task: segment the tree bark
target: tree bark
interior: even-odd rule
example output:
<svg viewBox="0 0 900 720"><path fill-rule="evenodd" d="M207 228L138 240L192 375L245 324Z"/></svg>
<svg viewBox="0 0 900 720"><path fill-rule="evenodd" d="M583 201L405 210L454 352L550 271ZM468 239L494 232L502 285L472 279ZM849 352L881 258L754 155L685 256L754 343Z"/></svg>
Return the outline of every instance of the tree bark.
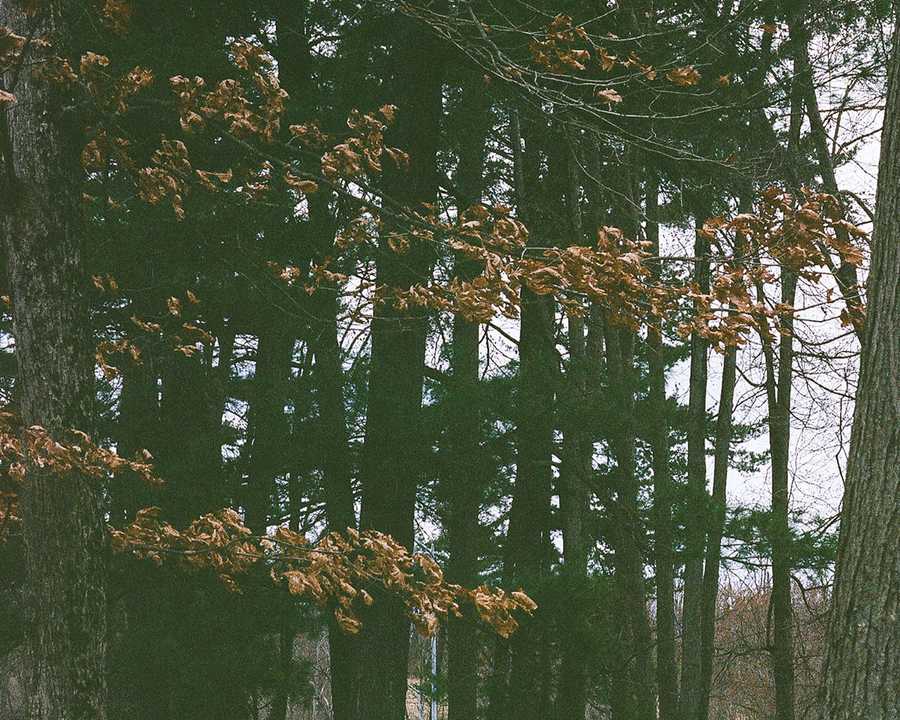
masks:
<svg viewBox="0 0 900 720"><path fill-rule="evenodd" d="M672 513L673 489L669 458L669 420L666 406L665 347L662 338L662 318L652 318L648 329L649 363L649 401L653 414L651 438L654 488L653 495L654 538L656 583L656 639L657 683L660 720L678 720L678 688L675 637L674 573L674 537ZM647 217L646 236L652 247L651 251L658 259L660 255L659 242L658 207L659 181L654 172L647 179L646 213ZM652 266L654 280L659 281L661 273L661 261Z"/></svg>
<svg viewBox="0 0 900 720"><path fill-rule="evenodd" d="M900 7L895 5L895 23L881 146L875 222L860 375L849 454L841 524L835 584L827 646L820 717L824 720L896 720L900 713L900 502L900 321Z"/></svg>
<svg viewBox="0 0 900 720"><path fill-rule="evenodd" d="M565 401L563 405L561 423L563 434L562 463L560 471L560 510L562 523L564 566L564 581L573 600L571 607L562 618L561 639L563 645L556 716L561 720L580 720L585 717L586 705L587 677L585 637L587 633L582 603L579 598L585 587L590 540L585 527L588 519L594 448L591 427L586 418L586 410L591 401L585 320L581 317L568 316L569 364L564 380ZM574 146L568 159L568 176L567 201L573 244L582 245L585 239L580 199L582 174Z"/></svg>
<svg viewBox="0 0 900 720"><path fill-rule="evenodd" d="M635 334L629 330L617 328L605 321L605 342L610 396L615 410L615 418L610 433L610 446L615 463L612 479L613 495L609 509L611 530L610 541L614 551L614 580L617 609L622 615L620 644L616 650L619 663L611 692L612 713L615 720L624 720L652 718L655 713L655 699L651 671L652 640L647 612L642 548L644 543L644 530L639 511L639 481L636 474L636 436L635 417L636 369L634 363ZM624 179L624 196L630 200L629 210L622 213L622 228L628 237L637 237L640 228L637 216L637 182L633 173L627 173ZM628 158L633 161L634 153L629 153Z"/></svg>
<svg viewBox="0 0 900 720"><path fill-rule="evenodd" d="M796 60L795 70L802 94L807 116L810 122L810 133L814 146L824 189L836 198L842 209L843 206L836 177L833 159L828 147L828 135L819 108L812 68L809 59L809 41L807 32L802 32L797 39L797 46L794 52ZM829 265L847 308L849 319L857 335L861 339L862 321L864 315L858 282L856 267L840 256L838 267ZM837 230L838 237L843 243L852 244L852 240L844 227ZM830 259L830 253L824 253Z"/></svg>
<svg viewBox="0 0 900 720"><path fill-rule="evenodd" d="M387 533L411 550L416 496L424 453L421 412L428 319L421 309L398 310L390 300L376 309L371 332L372 343L365 438L361 465L362 499L360 525ZM412 211L422 211L421 204L435 201L437 180L435 162L440 133L442 72L439 49L433 36L422 37L422 28L406 17L395 22L393 86L398 108L396 124L389 135L390 144L402 147L410 154L410 169L405 173L385 163L384 194ZM399 599L382 595L365 616L361 637L364 648L360 668L358 713L360 718L378 717L387 720L402 720L405 716L410 625ZM408 251L401 255L389 248L387 238L392 230L404 231L385 219L386 233L376 255L376 281L379 286L403 289L429 278L432 250L414 238Z"/></svg>
<svg viewBox="0 0 900 720"><path fill-rule="evenodd" d="M737 369L737 345L727 346L724 354L718 413L715 432L713 487L706 534L706 550L700 613L701 641L700 682L697 720L708 719L715 646L715 630L721 559L721 545L727 509L727 482L733 426L733 408ZM743 256L744 248L740 235L733 252L736 258ZM742 198L741 212L750 212L749 192Z"/></svg>
<svg viewBox="0 0 900 720"><path fill-rule="evenodd" d="M335 283L326 283L309 299L312 308L308 331L308 342L315 359L313 374L317 392L322 458L321 468L324 487L327 525L330 531L344 532L356 524L344 391L344 376L337 318L340 309L339 286ZM275 17L277 46L276 55L281 83L291 96L288 117L298 123L307 120L319 110L321 90L316 84L309 40L309 1L278 0ZM331 697L334 720L352 720L355 714L358 655L358 643L339 628L333 618L329 615L329 660ZM307 197L309 216L307 226L315 259L319 261L332 254L335 226L330 207L331 193L321 187L319 192ZM292 477L291 495L298 494L297 479ZM286 626L283 632L291 633L294 627Z"/></svg>
<svg viewBox="0 0 900 720"><path fill-rule="evenodd" d="M277 477L283 469L283 448L288 436L284 409L288 394L288 385L290 378L290 365L293 354L294 336L278 324L280 317L267 318L266 326L259 331L248 423L249 462L245 506L245 524L257 535L265 534L269 522L275 494Z"/></svg>
<svg viewBox="0 0 900 720"><path fill-rule="evenodd" d="M688 452L687 522L684 570L683 639L680 706L682 718L697 718L699 704L701 669L701 602L703 575L703 564L708 504L706 485L706 400L708 373L708 343L696 331L691 338L691 352L687 438ZM710 285L709 242L701 232L695 232L694 253L694 280L701 292L708 293ZM696 230L700 230L705 219L704 212L697 212L695 219Z"/></svg>
<svg viewBox="0 0 900 720"><path fill-rule="evenodd" d="M763 338L763 346L766 374L769 439L771 455L771 512L767 533L772 555L772 614L774 621L774 633L771 649L776 696L776 720L793 720L794 714L793 620L790 588L791 556L791 537L789 525L789 463L791 391L793 372L793 317L787 314L782 321L782 334L778 346L777 370L771 339ZM797 279L788 271L782 268L781 289L781 302L793 306Z"/></svg>
<svg viewBox="0 0 900 720"><path fill-rule="evenodd" d="M516 443L516 477L504 559L504 582L510 585L532 586L546 574L549 554L550 504L554 421L552 412L557 361L553 340L555 304L551 296L541 296L524 287L521 292L519 355L520 359ZM536 700L534 681L540 668L544 617L538 615L526 621L511 641L511 667L505 717L524 720L537 717L541 706ZM533 217L529 214L539 179L538 134L536 124L530 123L528 149L525 153L515 131L513 141L516 164L516 186L519 212L528 223Z"/></svg>
<svg viewBox="0 0 900 720"><path fill-rule="evenodd" d="M33 77L29 63L41 62L40 51L29 43L23 59L24 71L7 72L5 88L17 98L0 119L3 154L2 233L7 260L7 283L11 293L18 374L17 397L23 427L39 425L60 439L69 429L89 430L94 394L94 347L87 300L83 259L84 235L80 203L80 128L70 124L61 111L63 101L48 84ZM32 720L103 720L106 716L106 540L102 488L96 479L70 472L62 477L29 461L21 498L26 557L29 618L28 717ZM0 5L0 22L29 37L51 37L55 53L65 54L72 49L73 18L78 10L76 2L43 3L37 14L26 13L25 3L4 0Z"/></svg>
<svg viewBox="0 0 900 720"><path fill-rule="evenodd" d="M448 464L443 490L449 506L447 524L449 547L447 580L465 586L476 585L478 574L478 552L477 535L482 495L486 480L480 449L481 435L481 414L479 410L479 325L456 315L453 319L451 359L452 384L449 389ZM457 216L482 198L486 139L493 123L489 96L484 92L480 75L469 72L465 77L458 112L468 134L460 140L459 160L455 177ZM448 700L450 720L471 720L477 716L477 627L470 618L450 618L447 628L448 652ZM472 280L480 270L478 264L459 253L454 259L454 274L461 280Z"/></svg>

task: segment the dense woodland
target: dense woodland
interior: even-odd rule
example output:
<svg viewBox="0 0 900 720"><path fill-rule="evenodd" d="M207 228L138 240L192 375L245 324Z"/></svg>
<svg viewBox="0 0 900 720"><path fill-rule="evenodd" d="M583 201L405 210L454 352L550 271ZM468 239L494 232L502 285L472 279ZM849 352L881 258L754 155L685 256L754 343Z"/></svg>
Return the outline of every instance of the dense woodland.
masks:
<svg viewBox="0 0 900 720"><path fill-rule="evenodd" d="M0 719L5 720L403 720L650 720L898 720L900 709L900 36L891 0L362 0L0 0L0 284Z"/></svg>

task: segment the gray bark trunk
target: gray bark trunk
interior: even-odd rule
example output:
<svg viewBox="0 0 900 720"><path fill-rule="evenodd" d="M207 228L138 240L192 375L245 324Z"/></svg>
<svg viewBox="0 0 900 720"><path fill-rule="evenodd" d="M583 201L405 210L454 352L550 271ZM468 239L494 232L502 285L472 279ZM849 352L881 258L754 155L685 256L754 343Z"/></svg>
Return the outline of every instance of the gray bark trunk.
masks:
<svg viewBox="0 0 900 720"><path fill-rule="evenodd" d="M875 224L859 388L856 403L844 495L835 586L828 638L821 720L896 720L900 715L900 517L900 313L900 28L900 16L897 12L881 148Z"/></svg>
<svg viewBox="0 0 900 720"><path fill-rule="evenodd" d="M25 54L26 71L6 73L6 88L18 97L1 120L4 144L2 235L8 260L8 286L11 292L18 373L17 388L20 415L25 427L39 424L58 437L71 428L88 429L94 395L93 346L84 282L82 222L80 204L80 133L61 116L60 102L48 85L32 77L26 63L39 60L29 47ZM101 485L94 479L71 473L64 478L30 464L21 499L27 565L30 620L28 709L31 720L103 720L106 716L106 594L104 565L106 542ZM9 25L23 35L51 36L57 53L68 51L72 3L48 2L39 16L25 16L22 2L0 2L0 24Z"/></svg>

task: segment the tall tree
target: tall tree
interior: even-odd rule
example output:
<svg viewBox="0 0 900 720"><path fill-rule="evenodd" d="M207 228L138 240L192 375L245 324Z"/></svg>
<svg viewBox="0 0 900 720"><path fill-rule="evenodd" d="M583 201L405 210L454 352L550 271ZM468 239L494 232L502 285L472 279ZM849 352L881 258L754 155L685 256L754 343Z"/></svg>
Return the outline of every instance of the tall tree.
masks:
<svg viewBox="0 0 900 720"><path fill-rule="evenodd" d="M713 486L707 522L702 594L700 612L701 649L700 666L699 697L696 716L697 720L705 720L709 715L709 706L715 650L715 635L717 604L720 580L721 546L726 518L727 500L727 484L733 432L733 413L734 397L737 374L737 345L731 344L724 351L717 420L715 427L714 451ZM735 267L739 267L744 250L743 238L739 236L734 249ZM748 191L741 198L741 212L751 211Z"/></svg>
<svg viewBox="0 0 900 720"><path fill-rule="evenodd" d="M453 317L451 359L452 383L448 390L448 466L442 482L443 494L449 505L447 523L449 546L447 577L452 582L469 585L477 580L479 514L486 477L480 450L482 415L479 409L479 325L457 314ZM494 119L490 109L490 96L486 94L481 76L467 68L463 78L459 101L454 118L463 132L459 139L458 164L454 178L457 212L459 219L472 204L482 201L485 182L484 164L487 137ZM468 720L477 716L477 679L478 645L475 625L467 618L451 619L448 628L448 699L450 720ZM462 281L471 281L480 270L479 263L461 253L454 257L454 275Z"/></svg>
<svg viewBox="0 0 900 720"><path fill-rule="evenodd" d="M83 252L84 233L81 210L80 127L62 108L67 99L47 82L33 75L30 66L41 63L46 52L38 43L27 41L20 63L5 76L5 91L16 96L0 108L0 141L3 152L2 231L7 261L7 280L12 299L18 373L16 392L23 427L38 425L60 438L73 428L89 430L94 399L94 346L88 310ZM62 478L52 469L29 461L21 501L25 536L30 622L28 709L31 720L103 720L106 716L106 541L102 488L95 479L73 471ZM0 4L0 24L14 28L27 38L46 37L53 42L53 52L64 56L75 50L76 19L84 8L78 3L58 1L38 4L6 0Z"/></svg>
<svg viewBox="0 0 900 720"><path fill-rule="evenodd" d="M360 527L381 530L411 549L413 544L415 503L425 450L421 422L421 412L428 319L422 308L399 309L390 298L375 310L371 331L371 357L365 439L361 470L362 494ZM391 91L399 110L390 141L410 154L408 172L385 164L384 193L393 202L413 212L427 212L425 205L435 202L437 186L436 155L440 137L442 72L441 49L432 35L422 36L423 28L408 17L398 17L393 30ZM375 604L362 630L364 649L360 668L358 716L400 720L405 717L409 622L399 601L386 597ZM376 283L390 288L405 288L425 280L430 272L432 249L410 237L408 252L392 249L390 232L405 232L402 227L386 227L376 255Z"/></svg>
<svg viewBox="0 0 900 720"><path fill-rule="evenodd" d="M561 720L584 717L586 708L587 672L585 660L585 611L579 596L584 592L588 569L588 557L592 539L587 527L590 504L594 446L591 426L587 419L587 411L593 395L590 381L586 323L583 317L568 315L569 362L562 388L563 400L560 404L563 444L559 482L560 508L563 535L564 573L573 602L563 621L563 643L556 716ZM583 174L576 147L572 144L568 158L567 208L571 226L570 244L585 244L585 232L581 206L582 180Z"/></svg>
<svg viewBox="0 0 900 720"><path fill-rule="evenodd" d="M820 717L824 720L889 720L897 717L900 694L900 478L900 308L900 6L895 4L895 19L881 147L874 233L860 375L848 462L834 592L829 630Z"/></svg>
<svg viewBox="0 0 900 720"><path fill-rule="evenodd" d="M706 400L708 380L708 343L696 330L691 337L688 420L687 435L688 456L687 519L685 554L683 618L683 642L680 707L683 718L697 717L700 687L701 643L701 605L706 519L708 499L706 484ZM694 281L702 293L708 293L710 286L709 242L701 230L707 214L700 205L695 211Z"/></svg>
<svg viewBox="0 0 900 720"><path fill-rule="evenodd" d="M669 440L670 426L666 404L665 347L662 338L663 317L650 319L647 337L649 353L649 391L648 398L654 418L651 428L651 445L653 472L654 555L656 579L656 660L658 701L660 720L675 720L678 716L678 687L675 639L674 566L674 533L672 513L673 484L669 458L670 449ZM659 179L655 173L648 173L646 192L646 235L653 254L660 259L659 234ZM661 279L661 259L651 267L656 280Z"/></svg>
<svg viewBox="0 0 900 720"><path fill-rule="evenodd" d="M552 298L522 287L519 346L520 367L516 414L516 477L504 558L504 582L530 587L538 583L548 570L550 521L550 498L552 481L553 419L548 409L553 405L557 358L553 338L555 304ZM523 633L513 638L511 645L511 666L505 718L538 718L540 711L539 692L534 695L533 678L538 676L542 652L540 618L535 618L529 634ZM517 208L524 221L531 224L533 235L537 224L535 209L539 189L541 161L539 151L542 145L541 127L537 121L528 120L522 133L517 112L512 118L512 134Z"/></svg>

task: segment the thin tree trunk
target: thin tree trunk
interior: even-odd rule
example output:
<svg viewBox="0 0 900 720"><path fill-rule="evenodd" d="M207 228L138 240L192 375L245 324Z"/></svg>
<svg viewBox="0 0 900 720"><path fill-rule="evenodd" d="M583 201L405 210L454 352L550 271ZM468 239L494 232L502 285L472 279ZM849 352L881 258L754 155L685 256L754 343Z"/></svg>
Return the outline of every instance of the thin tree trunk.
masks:
<svg viewBox="0 0 900 720"><path fill-rule="evenodd" d="M516 479L510 515L504 570L505 583L530 587L546 574L549 554L550 500L552 482L553 412L556 357L553 339L555 304L551 296L541 296L523 287L521 294L519 353L520 360L516 444ZM540 704L536 701L534 679L539 676L545 617L539 614L526 622L511 640L511 667L505 717L526 720L539 717ZM516 181L520 215L523 207L526 223L532 218L528 212L539 177L538 139L536 125L530 124L528 152L523 152L518 138L514 137L514 154L516 158Z"/></svg>
<svg viewBox="0 0 900 720"><path fill-rule="evenodd" d="M622 632L624 639L618 649L620 666L617 670L611 700L614 720L649 719L655 716L655 697L652 679L652 639L647 611L644 581L644 564L642 550L645 540L643 526L639 511L639 481L636 474L636 455L635 400L637 373L634 363L635 336L630 330L613 327L605 321L606 347L609 389L615 411L614 426L611 430L610 444L616 465L613 477L614 496L610 505L611 533L610 540L614 550L614 578L618 610L623 615ZM637 185L635 176L629 172L625 179L625 197L631 201L623 215L623 229L628 237L637 237L640 227L637 212ZM635 154L629 153L628 158L633 161Z"/></svg>
<svg viewBox="0 0 900 720"><path fill-rule="evenodd" d="M649 400L653 414L651 436L654 486L653 503L656 586L656 640L658 703L660 720L678 720L678 690L675 636L674 574L674 538L672 512L673 487L669 461L669 424L666 399L665 348L662 339L662 318L652 318L648 329L649 363ZM658 206L659 182L655 173L650 173L647 182L646 209L647 219L646 234L654 255L660 257L659 241ZM661 261L652 266L654 280L659 281L661 274Z"/></svg>
<svg viewBox="0 0 900 720"><path fill-rule="evenodd" d="M593 438L585 414L590 398L585 320L580 317L568 316L569 362L564 382L566 395L561 424L563 432L562 465L559 478L565 579L574 602L562 619L561 639L563 656L560 668L557 713L558 720L583 720L586 709L587 672L583 602L578 598L585 588L589 542L585 527L589 509L591 480L593 468ZM574 146L567 162L569 174L567 197L573 244L583 244L585 239L580 201L582 175Z"/></svg>
<svg viewBox="0 0 900 720"><path fill-rule="evenodd" d="M340 307L338 284L326 283L310 298L312 309L308 335L309 347L315 358L314 379L317 391L322 457L322 468L328 530L343 532L356 525L344 393L344 376L337 318ZM279 0L276 10L277 57L281 83L293 99L288 108L289 116L296 122L306 121L317 113L321 91L316 84L309 42L309 1ZM329 615L329 651L330 685L334 720L352 720L355 712L359 648L355 639L346 635ZM329 205L331 194L323 188L307 198L309 213L308 224L315 258L320 261L331 254L334 240L334 223ZM297 479L292 476L290 494L298 494ZM283 632L292 632L293 626L284 628Z"/></svg>
<svg viewBox="0 0 900 720"><path fill-rule="evenodd" d="M141 364L130 364L122 371L122 388L119 401L119 414L116 436L117 453L129 459L144 448L154 453L153 438L159 427L159 397L158 378L153 366L155 360L144 351ZM123 525L131 521L138 509L151 505L151 492L142 479L136 476L118 479L110 486L110 524Z"/></svg>
<svg viewBox="0 0 900 720"><path fill-rule="evenodd" d="M447 528L449 542L447 580L466 586L474 585L477 579L478 549L476 539L483 488L486 480L480 452L481 430L478 391L479 369L479 325L456 315L453 319L451 366L453 382L449 392L450 418L447 430L449 462L443 493L449 505ZM480 75L473 74L465 79L459 111L470 133L462 141L455 180L458 215L480 200L483 192L486 139L492 123L489 107L490 100L483 90ZM451 618L447 628L448 656L448 700L450 720L473 720L477 713L477 661L478 645L475 625L470 618ZM454 258L454 274L462 280L471 280L479 271L479 264L460 254Z"/></svg>
<svg viewBox="0 0 900 720"><path fill-rule="evenodd" d="M688 454L687 519L684 569L683 636L680 707L682 718L696 718L698 713L701 678L701 604L703 573L703 560L708 504L706 484L706 401L708 373L708 342L696 331L691 338L691 352L687 438ZM703 233L695 231L694 254L694 280L701 292L708 293L710 284L709 244ZM696 231L700 229L705 219L703 211L695 216Z"/></svg>
<svg viewBox="0 0 900 720"><path fill-rule="evenodd" d="M6 90L16 95L16 103L0 111L0 147L3 153L0 224L7 260L7 286L11 294L17 365L17 397L23 426L40 425L59 438L72 427L89 431L94 394L94 348L86 293L80 191L80 128L70 125L50 84L34 77L28 67L42 59L30 43L23 59L25 71L6 73ZM64 478L29 461L21 498L26 560L29 627L27 706L29 720L103 720L106 716L106 540L102 488L96 479L69 472ZM0 22L29 37L50 37L55 55L72 50L70 23L79 11L76 3L54 2L42 4L36 14L25 12L26 2L0 2Z"/></svg>
<svg viewBox="0 0 900 720"><path fill-rule="evenodd" d="M721 544L726 517L727 501L727 482L733 426L733 410L737 365L737 345L732 345L725 348L715 438L712 500L709 511L701 604L701 632L700 695L696 720L708 719L715 646L715 629L721 558ZM750 212L749 192L742 198L741 212ZM744 249L740 238L733 251L736 257L742 256Z"/></svg>
<svg viewBox="0 0 900 720"><path fill-rule="evenodd" d="M838 202L843 207L835 172L833 159L828 147L828 135L819 108L813 73L809 60L808 35L804 31L799 38L794 53L796 60L795 71L800 84L807 115L810 122L810 134L813 141L820 172L825 190L836 198ZM838 267L830 266L847 308L849 319L858 336L861 336L863 313L856 268L841 255ZM844 228L837 229L838 239L847 244L851 244L852 240ZM830 254L825 253L825 257L830 258Z"/></svg>
<svg viewBox="0 0 900 720"><path fill-rule="evenodd" d="M771 512L767 533L772 555L772 613L774 621L774 634L771 649L776 696L776 720L794 720L793 695L794 682L792 608L790 590L791 550L791 538L789 526L789 452L790 444L790 404L793 358L792 318L788 314L782 322L783 335L779 341L777 368L771 338L762 338L766 375L769 438L771 455ZM781 302L792 306L794 300L796 280L789 271L782 269Z"/></svg>
<svg viewBox="0 0 900 720"><path fill-rule="evenodd" d="M896 720L900 714L900 505L900 296L900 6L895 6L895 22L880 157L875 224L859 384L850 446L827 649L820 717L824 720Z"/></svg>

